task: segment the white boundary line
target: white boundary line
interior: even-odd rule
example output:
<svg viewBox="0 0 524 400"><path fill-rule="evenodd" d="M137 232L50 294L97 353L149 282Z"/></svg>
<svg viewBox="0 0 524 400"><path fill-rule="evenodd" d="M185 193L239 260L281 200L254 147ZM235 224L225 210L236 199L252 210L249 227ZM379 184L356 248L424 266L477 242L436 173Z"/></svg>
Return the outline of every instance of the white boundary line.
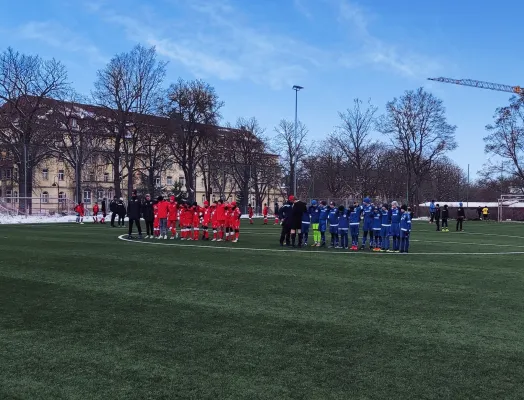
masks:
<svg viewBox="0 0 524 400"><path fill-rule="evenodd" d="M307 250L303 251L298 249L268 249L256 248L234 247L228 247L208 245L185 244L168 242L168 243L154 239L156 241L139 240L127 239L126 234L118 236L118 239L123 241L141 244L166 246L183 247L203 248L210 249L234 251L235 250L272 253L277 252L289 252L306 255L315 253L318 254L343 255L354 254L379 254L405 256L408 255L487 255L520 255L524 254L524 251L510 252L469 252L471 253L463 252L436 252L410 253L406 254L396 253L378 253L366 251L353 252L345 251L336 251L331 252L327 251L311 250Z"/></svg>

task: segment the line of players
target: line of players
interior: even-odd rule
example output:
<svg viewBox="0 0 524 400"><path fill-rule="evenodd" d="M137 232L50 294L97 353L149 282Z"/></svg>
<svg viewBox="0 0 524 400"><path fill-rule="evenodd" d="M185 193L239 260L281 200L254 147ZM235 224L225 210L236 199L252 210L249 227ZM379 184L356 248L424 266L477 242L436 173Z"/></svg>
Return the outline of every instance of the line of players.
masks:
<svg viewBox="0 0 524 400"><path fill-rule="evenodd" d="M241 211L237 206L236 202L226 203L222 200L216 201L211 205L206 200L202 208L196 203L176 203L174 195L167 201L160 196L156 201L146 198L144 205L143 217L146 223L146 234L145 239L162 239L167 240L170 232L170 239L177 239L195 241L201 240L238 242L240 234L240 223ZM153 221L148 216L146 210L148 206L152 206L153 212ZM210 235L210 227L212 231L212 239Z"/></svg>
<svg viewBox="0 0 524 400"><path fill-rule="evenodd" d="M313 246L319 247L326 246L326 231L330 233L330 248L349 249L353 251L358 251L360 242L360 249L365 250L368 244L369 250L377 252L389 252L408 253L410 244L409 240L412 224L411 210L405 205L399 207L398 202L393 201L390 206L386 204L379 205L373 204L369 198L365 198L360 206L356 201L352 207L346 208L342 205L336 207L334 201L327 205L326 201L321 201L319 205L315 199L302 215L302 223L300 231L299 243L308 245L310 226L313 231ZM290 246L289 239L295 231L289 229L289 236L285 235L281 240L281 246L286 239L286 245ZM297 201L290 195L288 213L292 213L292 202ZM361 222L363 232L362 241L359 242ZM283 215L285 225L286 211L284 206ZM351 247L349 247L349 237L351 237ZM392 238L392 247L390 247L390 238Z"/></svg>

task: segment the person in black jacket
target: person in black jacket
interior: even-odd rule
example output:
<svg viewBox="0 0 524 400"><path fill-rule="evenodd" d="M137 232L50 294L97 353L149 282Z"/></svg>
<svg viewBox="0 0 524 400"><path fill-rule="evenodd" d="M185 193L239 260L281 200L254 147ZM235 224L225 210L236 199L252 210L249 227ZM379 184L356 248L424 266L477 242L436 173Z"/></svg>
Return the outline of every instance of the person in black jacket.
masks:
<svg viewBox="0 0 524 400"><path fill-rule="evenodd" d="M434 211L435 215L436 231L440 231L440 224L441 212L440 205L438 204L436 204L435 213Z"/></svg>
<svg viewBox="0 0 524 400"><path fill-rule="evenodd" d="M449 232L448 225L449 212L447 203L443 207L441 215L442 219L442 232Z"/></svg>
<svg viewBox="0 0 524 400"><path fill-rule="evenodd" d="M291 240L292 246L295 247L296 237L298 233L299 238L298 243L298 247L301 248L302 247L303 237L301 230L302 224L302 220L303 214L307 212L307 204L295 198L291 211L291 230L290 228Z"/></svg>
<svg viewBox="0 0 524 400"><path fill-rule="evenodd" d="M146 229L146 239L154 238L154 229L153 225L154 221L154 210L153 208L154 202L151 198L150 194L146 194L145 199L142 203L142 216L145 221Z"/></svg>
<svg viewBox="0 0 524 400"><path fill-rule="evenodd" d="M126 214L126 209L124 201L122 197L118 200L116 207L116 212L118 216L118 226L121 227L125 227L125 221L124 221Z"/></svg>
<svg viewBox="0 0 524 400"><path fill-rule="evenodd" d="M118 197L117 199L116 195L110 203L109 207L111 214L111 227L115 227L115 219L117 215L117 209Z"/></svg>
<svg viewBox="0 0 524 400"><path fill-rule="evenodd" d="M294 196L289 196L289 201L282 206L279 211L279 215L282 227L280 238L280 245L283 246L285 240L286 246L290 246L291 221L291 217L292 207L294 199Z"/></svg>
<svg viewBox="0 0 524 400"><path fill-rule="evenodd" d="M136 224L138 230L139 238L140 240L142 237L142 233L140 221L142 208L141 202L137 195L133 193L132 197L128 200L127 215L129 219L128 236L129 240L132 234L133 224Z"/></svg>
<svg viewBox="0 0 524 400"><path fill-rule="evenodd" d="M463 222L465 219L465 210L463 207L463 203L461 202L459 203L459 207L457 210L457 214L456 231L463 231Z"/></svg>
<svg viewBox="0 0 524 400"><path fill-rule="evenodd" d="M107 215L107 208L106 203L107 205L107 199L105 198L103 198L101 204L102 217L100 222L104 224L105 224L105 219Z"/></svg>

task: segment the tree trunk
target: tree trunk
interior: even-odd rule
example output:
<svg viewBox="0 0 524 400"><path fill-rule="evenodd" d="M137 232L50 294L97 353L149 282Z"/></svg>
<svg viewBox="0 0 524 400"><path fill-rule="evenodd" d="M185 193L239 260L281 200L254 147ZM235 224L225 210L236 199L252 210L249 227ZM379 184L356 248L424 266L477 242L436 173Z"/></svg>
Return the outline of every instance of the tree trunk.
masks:
<svg viewBox="0 0 524 400"><path fill-rule="evenodd" d="M129 199L131 197L134 186L134 161L130 163L129 162L127 181L127 195Z"/></svg>
<svg viewBox="0 0 524 400"><path fill-rule="evenodd" d="M75 192L76 200L74 200L78 203L82 201L82 192L81 183L82 169L82 165L81 163L77 163L75 167Z"/></svg>
<svg viewBox="0 0 524 400"><path fill-rule="evenodd" d="M193 203L195 200L195 195L193 186L194 172L193 167L189 165L188 166L184 168L184 175L186 180L185 185L188 198L188 202Z"/></svg>

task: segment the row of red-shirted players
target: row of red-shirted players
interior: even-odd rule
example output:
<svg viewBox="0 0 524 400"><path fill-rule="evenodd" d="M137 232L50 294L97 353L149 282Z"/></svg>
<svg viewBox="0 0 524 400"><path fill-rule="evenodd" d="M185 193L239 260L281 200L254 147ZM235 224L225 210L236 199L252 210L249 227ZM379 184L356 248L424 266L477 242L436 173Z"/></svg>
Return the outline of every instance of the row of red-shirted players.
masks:
<svg viewBox="0 0 524 400"><path fill-rule="evenodd" d="M170 239L174 239L179 237L177 230L180 229L180 236L181 240L198 240L227 241L238 242L240 231L240 223L241 211L237 206L236 202L226 203L221 200L215 202L211 205L206 200L202 208L196 203L191 204L185 203L178 204L172 195L170 201L160 200L153 205L154 214L153 229L153 235L146 236L146 238L168 239L167 235L169 230L171 234ZM213 236L211 240L209 229L212 229ZM201 238L199 233L202 232Z"/></svg>

